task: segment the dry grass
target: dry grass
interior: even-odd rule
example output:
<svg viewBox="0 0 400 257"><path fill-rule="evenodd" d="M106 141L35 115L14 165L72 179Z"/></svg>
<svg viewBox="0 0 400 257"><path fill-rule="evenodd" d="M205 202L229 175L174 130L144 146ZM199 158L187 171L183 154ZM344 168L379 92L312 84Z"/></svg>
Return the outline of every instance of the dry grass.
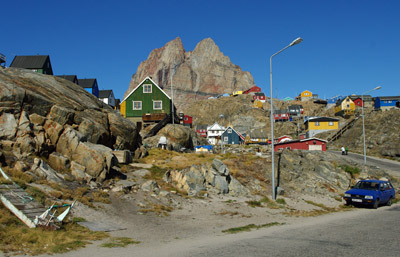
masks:
<svg viewBox="0 0 400 257"><path fill-rule="evenodd" d="M124 247L131 244L137 244L141 243L139 241L135 241L130 238L124 237L117 237L115 238L111 238L106 242L100 245L102 247L111 248L120 247Z"/></svg>
<svg viewBox="0 0 400 257"><path fill-rule="evenodd" d="M273 223L269 223L260 225L250 224L245 226L232 228L225 230L221 231L224 233L228 233L233 234L241 232L250 231L253 229L258 229L263 228L280 225L284 225L286 223L271 222Z"/></svg>
<svg viewBox="0 0 400 257"><path fill-rule="evenodd" d="M34 255L43 254L53 254L62 253L84 247L92 241L95 240L100 240L108 237L108 234L101 232L93 232L79 225L74 222L70 222L63 224L62 229L55 231L45 231L39 228L31 229L27 227L2 205L0 205L0 250L5 253Z"/></svg>
<svg viewBox="0 0 400 257"><path fill-rule="evenodd" d="M140 210L140 212L145 213L153 212L158 214L161 215L165 216L169 216L169 211L170 213L173 209L172 207L159 204L153 204L149 207L151 208L144 208Z"/></svg>

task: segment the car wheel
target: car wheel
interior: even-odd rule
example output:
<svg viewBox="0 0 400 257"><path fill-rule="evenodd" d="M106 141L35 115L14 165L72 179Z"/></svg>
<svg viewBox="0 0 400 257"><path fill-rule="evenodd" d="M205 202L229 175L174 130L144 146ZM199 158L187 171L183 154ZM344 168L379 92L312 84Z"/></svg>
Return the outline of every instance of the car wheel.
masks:
<svg viewBox="0 0 400 257"><path fill-rule="evenodd" d="M377 209L379 205L379 199L377 199L374 204L373 207L375 209Z"/></svg>
<svg viewBox="0 0 400 257"><path fill-rule="evenodd" d="M388 206L391 206L392 204L392 198L391 198L387 201L386 205Z"/></svg>

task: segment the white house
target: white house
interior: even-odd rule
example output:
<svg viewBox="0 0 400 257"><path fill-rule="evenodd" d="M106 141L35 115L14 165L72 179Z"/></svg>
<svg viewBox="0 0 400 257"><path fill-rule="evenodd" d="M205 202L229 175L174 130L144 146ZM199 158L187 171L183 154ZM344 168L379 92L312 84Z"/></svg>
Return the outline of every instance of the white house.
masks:
<svg viewBox="0 0 400 257"><path fill-rule="evenodd" d="M214 145L218 143L221 137L221 136L225 130L225 127L222 126L217 123L212 124L214 125L208 126L207 127L207 138L209 142L209 143Z"/></svg>
<svg viewBox="0 0 400 257"><path fill-rule="evenodd" d="M116 104L114 95L112 90L99 90L99 99L105 103L113 107L115 107Z"/></svg>

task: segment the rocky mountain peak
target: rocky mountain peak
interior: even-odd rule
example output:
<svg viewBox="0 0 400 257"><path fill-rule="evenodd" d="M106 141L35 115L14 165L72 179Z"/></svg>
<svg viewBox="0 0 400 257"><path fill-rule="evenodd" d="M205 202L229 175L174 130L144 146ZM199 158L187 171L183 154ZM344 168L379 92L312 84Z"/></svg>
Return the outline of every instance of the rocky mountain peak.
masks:
<svg viewBox="0 0 400 257"><path fill-rule="evenodd" d="M146 76L151 76L156 83L165 90L168 95L171 95L171 87L174 91L174 103L179 110L184 110L191 102L203 99L220 94L231 93L236 90L245 90L255 85L252 75L248 72L242 71L240 67L231 63L230 58L224 55L219 48L211 38L207 38L198 43L193 51L186 52L183 46L181 39L178 37L162 47L154 50L149 54L148 59L142 62L139 66L136 72L132 77L128 90L124 93L126 97Z"/></svg>

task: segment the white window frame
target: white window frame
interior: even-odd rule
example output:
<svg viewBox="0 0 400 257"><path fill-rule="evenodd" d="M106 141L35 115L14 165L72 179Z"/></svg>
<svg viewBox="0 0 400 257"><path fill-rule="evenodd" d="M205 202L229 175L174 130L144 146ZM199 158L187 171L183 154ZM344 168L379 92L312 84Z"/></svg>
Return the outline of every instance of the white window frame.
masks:
<svg viewBox="0 0 400 257"><path fill-rule="evenodd" d="M228 129L227 133L232 133L232 129Z"/></svg>
<svg viewBox="0 0 400 257"><path fill-rule="evenodd" d="M227 142L228 142L228 137L226 136L224 136L224 140L222 141Z"/></svg>
<svg viewBox="0 0 400 257"><path fill-rule="evenodd" d="M334 122L333 121L329 121L329 126L334 126Z"/></svg>
<svg viewBox="0 0 400 257"><path fill-rule="evenodd" d="M143 93L152 93L152 84L143 84ZM148 90L148 86L147 88L148 85L150 90Z"/></svg>
<svg viewBox="0 0 400 257"><path fill-rule="evenodd" d="M133 101L133 107L132 105L133 110L142 110L142 101ZM140 108L135 108L135 103L140 103Z"/></svg>
<svg viewBox="0 0 400 257"><path fill-rule="evenodd" d="M153 110L162 110L162 101L160 100L154 100L153 103ZM156 103L160 103L160 107L158 108L156 108L155 104L156 106Z"/></svg>
<svg viewBox="0 0 400 257"><path fill-rule="evenodd" d="M315 126L320 126L320 122L318 121L316 121L315 124Z"/></svg>

